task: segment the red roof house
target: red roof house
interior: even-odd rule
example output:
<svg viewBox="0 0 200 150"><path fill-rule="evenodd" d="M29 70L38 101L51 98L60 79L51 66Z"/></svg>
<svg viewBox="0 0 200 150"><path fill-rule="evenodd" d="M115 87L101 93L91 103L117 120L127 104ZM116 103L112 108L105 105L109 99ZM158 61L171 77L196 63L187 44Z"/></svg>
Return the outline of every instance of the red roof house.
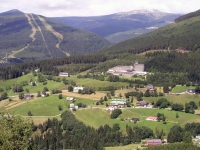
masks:
<svg viewBox="0 0 200 150"><path fill-rule="evenodd" d="M150 139L152 140L147 140L146 143L147 146L150 146L161 145L162 143L161 139Z"/></svg>

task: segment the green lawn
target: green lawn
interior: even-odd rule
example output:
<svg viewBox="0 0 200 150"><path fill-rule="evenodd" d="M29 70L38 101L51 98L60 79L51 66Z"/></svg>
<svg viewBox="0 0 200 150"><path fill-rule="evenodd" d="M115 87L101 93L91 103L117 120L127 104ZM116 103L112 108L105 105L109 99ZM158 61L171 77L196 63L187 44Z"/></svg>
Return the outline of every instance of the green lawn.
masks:
<svg viewBox="0 0 200 150"><path fill-rule="evenodd" d="M195 89L195 87L193 86L184 86L178 85L174 87L171 91L173 93L179 93L187 91L189 89Z"/></svg>
<svg viewBox="0 0 200 150"><path fill-rule="evenodd" d="M196 94L195 95L183 94L181 95L172 95L161 97L143 97L143 99L151 103L151 102L155 102L159 99L161 98L165 98L171 102L176 103L180 103L184 105L186 103L191 102L189 101L194 101L197 105L198 106L199 106L200 96Z"/></svg>
<svg viewBox="0 0 200 150"><path fill-rule="evenodd" d="M102 81L89 78L77 78L77 76L73 76L69 78L67 78L67 80L71 80L75 81L77 85L82 86L92 87L98 89L100 87L106 87L110 86L119 87L119 88L123 86L125 86L123 87L130 85L127 83L120 82L116 82Z"/></svg>
<svg viewBox="0 0 200 150"><path fill-rule="evenodd" d="M18 95L18 93L13 93L12 89L10 89L12 90L6 90L6 86L10 86L12 88L14 88L12 87L16 84L20 84L23 81L27 81L29 85L23 86L24 92L25 94L26 92L25 88L26 90L27 88L30 92L31 93L37 93L39 91L43 91L44 87L47 87L49 90L50 92L52 89L56 89L64 85L62 82L56 82L52 80L48 80L46 85L43 85L43 83L39 83L37 84L39 85L35 86L30 85L30 81L32 78L32 80L37 82L37 76L34 77L32 74L29 74L22 76L18 78L5 81L0 82L0 88L3 88L4 90L4 91L0 93L7 92L7 93L9 96Z"/></svg>
<svg viewBox="0 0 200 150"><path fill-rule="evenodd" d="M191 114L187 114L183 112L178 112L179 116L179 118L175 117L177 112L173 111L170 111L162 109L158 109L138 108L132 108L128 109L123 109L123 113L116 119L110 119L110 115L109 111L102 109L96 109L78 110L75 114L76 118L80 121L89 126L96 128L100 127L99 126L107 124L112 127L114 123L118 123L120 124L121 132L126 133L125 129L127 124L128 125L133 127L134 126L146 126L154 130L157 128L160 130L162 129L167 133L169 132L170 128L176 124L178 124L182 126L190 122L199 122L200 120L199 116L197 115ZM153 121L149 121L145 119L149 116L156 116L157 114L158 113L164 113L167 119L167 124L163 124L162 122ZM128 121L121 121L121 118L133 118L133 117L141 119L138 123L134 124L134 123L127 120Z"/></svg>
<svg viewBox="0 0 200 150"><path fill-rule="evenodd" d="M108 147L105 147L106 150L133 150L137 148L137 147L141 145L139 144L132 144L124 146Z"/></svg>
<svg viewBox="0 0 200 150"><path fill-rule="evenodd" d="M48 97L42 98L38 100L31 102L31 100L27 101L28 100L23 100L28 102L24 104L10 110L10 113L15 114L21 115L23 116L27 116L29 110L33 115L34 116L54 116L60 114L66 110L71 102L67 102L65 99L67 98L65 97L62 98L64 99L60 99L59 100L58 95L51 95ZM75 104L78 103L82 102L84 104L88 105L92 105L94 101L85 99L77 98L76 98L77 100ZM61 105L63 109L64 110L60 111L58 109L58 105Z"/></svg>

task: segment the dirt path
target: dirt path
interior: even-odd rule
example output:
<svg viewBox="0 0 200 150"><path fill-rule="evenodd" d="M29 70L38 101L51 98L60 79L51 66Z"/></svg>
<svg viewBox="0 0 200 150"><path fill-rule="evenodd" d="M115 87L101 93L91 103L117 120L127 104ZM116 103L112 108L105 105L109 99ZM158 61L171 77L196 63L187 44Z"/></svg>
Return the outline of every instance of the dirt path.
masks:
<svg viewBox="0 0 200 150"><path fill-rule="evenodd" d="M63 40L63 35L53 29L53 27L46 22L42 17L38 16L39 19L43 24L46 28L48 30L58 39L58 43L56 45L56 49L57 47L60 51L64 52L67 56L70 56L70 54L66 52L61 50L60 48L60 44Z"/></svg>

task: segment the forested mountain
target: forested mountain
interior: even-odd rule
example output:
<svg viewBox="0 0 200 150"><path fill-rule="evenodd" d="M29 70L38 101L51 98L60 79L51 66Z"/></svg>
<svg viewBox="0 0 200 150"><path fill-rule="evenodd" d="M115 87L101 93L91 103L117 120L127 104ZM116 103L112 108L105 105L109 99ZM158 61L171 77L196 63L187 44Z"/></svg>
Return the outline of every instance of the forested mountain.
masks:
<svg viewBox="0 0 200 150"><path fill-rule="evenodd" d="M60 57L64 57L67 55L77 55L89 53L102 48L111 44L108 41L101 37L95 34L85 31L73 28L67 25L61 24L51 20L45 17L33 14L25 14L17 10L10 10L12 11L5 12L0 14L0 60L4 58L5 60L6 54L10 58L18 58L22 60L33 60L49 58Z"/></svg>
<svg viewBox="0 0 200 150"><path fill-rule="evenodd" d="M190 13L179 17L175 19L175 22L178 22L189 19L190 18L200 16L200 10L196 10L198 11L192 12Z"/></svg>
<svg viewBox="0 0 200 150"><path fill-rule="evenodd" d="M151 50L159 50L157 49L166 50L176 50L174 49L184 50L195 51L200 48L200 20L200 16L196 16L198 17L193 17L188 19L181 22L168 25L150 33L148 33L139 37L128 40L114 45L106 48L105 49L100 51L101 54L104 50L104 52L112 54L128 52L129 53L136 53L134 54L140 53Z"/></svg>
<svg viewBox="0 0 200 150"><path fill-rule="evenodd" d="M136 10L134 11L117 13L109 15L102 16L88 17L56 17L52 18L52 19L62 23L68 24L68 25L95 33L104 37L108 40L114 43L115 43L126 40L131 38L136 37L142 34L150 32L160 27L162 27L171 23L175 20L174 19L180 16L180 14L173 14L157 11L159 10L151 10L153 11L145 10Z"/></svg>

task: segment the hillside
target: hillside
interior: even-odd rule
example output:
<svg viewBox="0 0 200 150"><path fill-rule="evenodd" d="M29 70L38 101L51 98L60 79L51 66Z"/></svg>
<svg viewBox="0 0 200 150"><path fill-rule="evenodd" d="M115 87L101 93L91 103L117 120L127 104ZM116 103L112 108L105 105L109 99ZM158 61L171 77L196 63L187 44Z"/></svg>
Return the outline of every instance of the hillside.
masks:
<svg viewBox="0 0 200 150"><path fill-rule="evenodd" d="M102 48L111 44L103 38L95 34L91 33L58 23L42 16L37 15L33 14L25 14L17 10L10 10L12 11L5 12L0 14L0 48L1 46L0 55L0 60L4 58L5 61L6 54L10 58L18 58L22 60L33 60L49 58L69 56L70 55L77 55L89 53Z"/></svg>
<svg viewBox="0 0 200 150"><path fill-rule="evenodd" d="M56 17L52 18L52 19L62 23L68 24L68 25L88 31L93 32L104 37L108 40L113 43L115 43L126 40L131 38L136 37L145 33L150 32L158 28L162 27L171 23L175 20L174 19L180 16L180 14L173 14L162 12L155 10L151 11L147 10L136 10L134 11L117 13L109 15L102 16L88 17Z"/></svg>
<svg viewBox="0 0 200 150"><path fill-rule="evenodd" d="M200 16L200 10L197 10L197 11L189 13L185 15L179 17L175 19L175 22L180 22L184 20L186 20L190 18Z"/></svg>
<svg viewBox="0 0 200 150"><path fill-rule="evenodd" d="M200 40L200 33L199 35L200 29L200 17L198 16L199 17L194 17L183 21L178 23L172 24L162 28L150 33L148 33L139 37L128 40L114 45L104 49L98 52L103 53L101 52L110 53L118 53L122 53L126 52L131 53L141 53L150 50L156 50L164 49L173 50L177 49L184 50L195 51L200 48L200 43L199 38Z"/></svg>

